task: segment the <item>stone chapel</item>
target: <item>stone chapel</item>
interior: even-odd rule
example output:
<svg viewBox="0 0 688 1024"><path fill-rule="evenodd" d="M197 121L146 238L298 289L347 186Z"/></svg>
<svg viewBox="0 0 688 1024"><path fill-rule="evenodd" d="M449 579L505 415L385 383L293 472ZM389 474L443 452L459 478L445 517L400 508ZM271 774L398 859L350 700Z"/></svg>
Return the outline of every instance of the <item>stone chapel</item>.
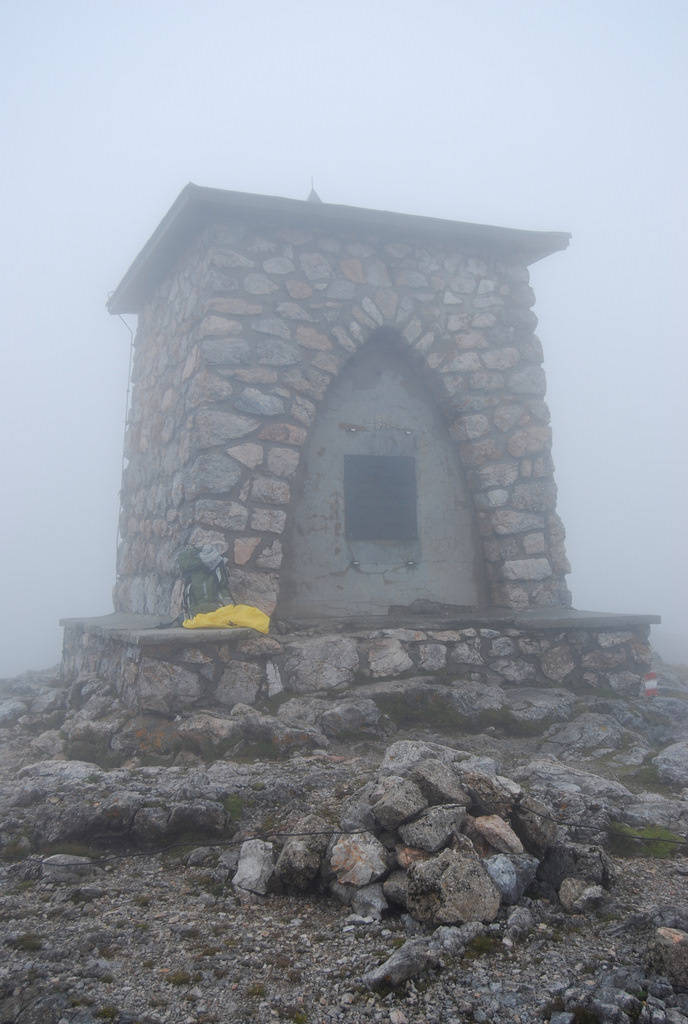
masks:
<svg viewBox="0 0 688 1024"><path fill-rule="evenodd" d="M563 529L557 514L542 348L537 337L528 265L568 246L568 234L526 231L187 186L108 300L110 312L139 315L122 495L116 610L166 615L176 577L176 555L186 546L212 543L225 555L238 599L290 618L386 615L389 608L446 605L467 611L495 607L520 609L570 605Z"/></svg>

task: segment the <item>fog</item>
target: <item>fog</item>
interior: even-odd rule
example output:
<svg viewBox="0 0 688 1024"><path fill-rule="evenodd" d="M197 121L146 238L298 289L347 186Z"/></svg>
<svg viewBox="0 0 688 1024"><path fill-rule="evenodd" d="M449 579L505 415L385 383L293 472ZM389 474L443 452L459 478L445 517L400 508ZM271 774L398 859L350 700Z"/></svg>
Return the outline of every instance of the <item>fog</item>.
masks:
<svg viewBox="0 0 688 1024"><path fill-rule="evenodd" d="M316 4L309 0L90 2L6 2L0 6L3 159L2 388L2 567L0 677L53 664L60 658L59 617L106 614L111 608L130 340L127 324L106 314L105 300L186 183L304 199L314 184L323 201L527 229L572 232L571 246L531 268L551 406L560 514L566 528L575 608L662 614L664 625L652 635L659 650L688 662L686 479L686 336L682 299L687 277L686 130L688 7L683 0L480 0L379 1Z"/></svg>

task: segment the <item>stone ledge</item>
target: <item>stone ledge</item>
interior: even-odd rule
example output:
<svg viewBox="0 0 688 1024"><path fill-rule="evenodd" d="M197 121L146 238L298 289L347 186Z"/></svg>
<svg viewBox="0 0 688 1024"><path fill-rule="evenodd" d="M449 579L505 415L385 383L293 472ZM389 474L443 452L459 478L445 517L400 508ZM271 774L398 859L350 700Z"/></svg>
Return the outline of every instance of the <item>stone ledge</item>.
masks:
<svg viewBox="0 0 688 1024"><path fill-rule="evenodd" d="M516 612L504 609L491 609L448 617L414 614L357 618L289 621L287 633L296 635L315 629L329 633L342 633L404 628L422 630L513 627L519 629L620 629L661 624L661 616L653 614L617 613L578 610L567 608L546 608ZM113 613L107 616L60 619L59 625L69 629L119 640L139 646L167 644L176 645L210 641L215 642L254 635L255 631L249 628L205 629L188 630L181 627L165 627L160 625L166 620L161 616Z"/></svg>
<svg viewBox="0 0 688 1024"><path fill-rule="evenodd" d="M114 613L110 615L88 618L77 618L61 619L59 624L69 630L73 630L124 642L138 647L168 645L175 646L187 646L191 643L196 644L202 641L221 642L225 643L257 634L255 630L247 628L186 629L182 627L165 627L161 625L165 620L162 616L138 615L126 613Z"/></svg>

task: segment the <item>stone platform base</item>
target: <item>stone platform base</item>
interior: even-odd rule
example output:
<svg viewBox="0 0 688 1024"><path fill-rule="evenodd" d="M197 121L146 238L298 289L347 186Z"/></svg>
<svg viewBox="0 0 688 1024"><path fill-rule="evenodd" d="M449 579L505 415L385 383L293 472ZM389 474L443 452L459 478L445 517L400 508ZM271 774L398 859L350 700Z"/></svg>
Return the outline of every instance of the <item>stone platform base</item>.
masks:
<svg viewBox="0 0 688 1024"><path fill-rule="evenodd" d="M156 617L115 614L99 618L62 620L65 629L62 674L67 679L101 678L113 683L122 702L136 713L152 712L173 715L202 707L227 711L238 703L256 705L278 695L337 694L363 683L414 677L491 684L610 690L636 696L650 664L649 626L660 622L659 616L610 614L560 609L514 613L497 610L449 619L420 615L390 618L291 624L289 632L265 636L248 629L196 630L160 627Z"/></svg>

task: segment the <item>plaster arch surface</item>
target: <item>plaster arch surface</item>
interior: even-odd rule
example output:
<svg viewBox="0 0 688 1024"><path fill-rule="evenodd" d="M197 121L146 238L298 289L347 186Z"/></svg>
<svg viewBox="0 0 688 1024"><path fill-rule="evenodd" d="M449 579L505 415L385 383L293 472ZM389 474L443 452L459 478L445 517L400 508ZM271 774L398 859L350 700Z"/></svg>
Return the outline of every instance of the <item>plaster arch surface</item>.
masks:
<svg viewBox="0 0 688 1024"><path fill-rule="evenodd" d="M476 528L472 497L466 485L458 453L421 362L398 331L384 326L372 333L334 379L321 402L302 455L300 471L292 489L281 577L279 612L289 615L385 615L391 605L409 606L420 599L473 609L486 602L482 548ZM376 528L365 529L371 517L381 519Z"/></svg>

